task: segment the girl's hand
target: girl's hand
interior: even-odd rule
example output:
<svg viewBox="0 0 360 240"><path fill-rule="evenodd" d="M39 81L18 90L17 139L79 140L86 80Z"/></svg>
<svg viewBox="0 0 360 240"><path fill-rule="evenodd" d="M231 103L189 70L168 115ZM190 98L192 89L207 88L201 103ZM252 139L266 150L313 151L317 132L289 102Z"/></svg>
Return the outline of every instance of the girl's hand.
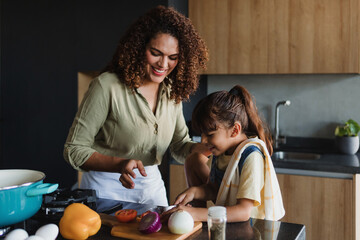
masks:
<svg viewBox="0 0 360 240"><path fill-rule="evenodd" d="M120 171L121 175L119 179L119 180L125 188L133 189L135 185L131 178L136 178L136 175L133 170L137 168L142 176L146 177L147 175L145 171L144 167L141 160L127 159L120 162Z"/></svg>
<svg viewBox="0 0 360 240"><path fill-rule="evenodd" d="M186 206L184 205L177 205L169 210L165 212L164 212L160 215L161 221L162 222L167 222L172 213L176 212L180 210L188 211L191 214L189 210L187 209L192 208L190 204L187 205Z"/></svg>
<svg viewBox="0 0 360 240"><path fill-rule="evenodd" d="M207 219L208 208L200 208L192 207L188 204L189 205L178 205L175 207L161 214L161 221L162 223L167 222L172 213L181 210L188 212L192 216L194 221L206 221Z"/></svg>
<svg viewBox="0 0 360 240"><path fill-rule="evenodd" d="M185 205L192 201L195 197L196 192L196 188L194 187L190 187L192 188L189 188L182 193L178 195L174 203L175 204Z"/></svg>

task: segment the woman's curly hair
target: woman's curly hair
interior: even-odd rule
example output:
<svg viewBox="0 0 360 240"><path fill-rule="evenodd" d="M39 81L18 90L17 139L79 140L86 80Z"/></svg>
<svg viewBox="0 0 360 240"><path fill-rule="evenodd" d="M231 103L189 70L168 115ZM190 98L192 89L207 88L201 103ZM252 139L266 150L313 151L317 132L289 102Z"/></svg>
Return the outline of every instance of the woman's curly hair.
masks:
<svg viewBox="0 0 360 240"><path fill-rule="evenodd" d="M169 34L177 39L179 44L179 50L178 63L175 69L164 80L167 85L171 86L170 97L178 103L189 98L189 96L195 92L199 83L199 79L198 72L200 68L205 69L208 58L208 49L189 19L170 7L159 6L152 9L133 23L120 40L116 51L111 62L105 68L102 72L108 71L116 74L120 80L132 89L138 88L142 83L146 76L146 62L145 57L146 45L159 33L164 33Z"/></svg>

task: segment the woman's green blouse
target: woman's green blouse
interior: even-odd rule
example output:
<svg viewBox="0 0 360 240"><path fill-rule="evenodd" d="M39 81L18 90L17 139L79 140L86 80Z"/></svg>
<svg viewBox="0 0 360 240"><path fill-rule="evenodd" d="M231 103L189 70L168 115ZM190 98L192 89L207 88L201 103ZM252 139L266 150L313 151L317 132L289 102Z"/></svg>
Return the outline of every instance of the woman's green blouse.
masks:
<svg viewBox="0 0 360 240"><path fill-rule="evenodd" d="M151 110L146 100L138 90L133 91L120 81L114 73L103 73L92 81L89 88L84 97L72 125L64 147L64 158L68 162L77 170L82 170L79 168L95 151L105 155L141 160L145 166L149 165L160 164L168 146L172 155L178 162L184 162L185 158L189 153L191 148L195 143L191 141L182 111L182 103L176 104L173 100L169 100L169 89L162 82L160 86L158 100L155 115Z"/></svg>

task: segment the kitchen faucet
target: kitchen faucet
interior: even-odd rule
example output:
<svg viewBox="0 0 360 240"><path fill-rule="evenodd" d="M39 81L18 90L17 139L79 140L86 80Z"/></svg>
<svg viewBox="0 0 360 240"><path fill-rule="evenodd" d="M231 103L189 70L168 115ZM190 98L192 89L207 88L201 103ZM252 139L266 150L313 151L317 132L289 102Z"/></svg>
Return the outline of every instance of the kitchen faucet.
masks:
<svg viewBox="0 0 360 240"><path fill-rule="evenodd" d="M286 143L286 139L285 136L280 136L279 133L279 110L280 106L288 106L292 103L291 102L290 100L283 100L285 101L281 101L276 104L275 117L275 149L279 147L279 144L284 144Z"/></svg>

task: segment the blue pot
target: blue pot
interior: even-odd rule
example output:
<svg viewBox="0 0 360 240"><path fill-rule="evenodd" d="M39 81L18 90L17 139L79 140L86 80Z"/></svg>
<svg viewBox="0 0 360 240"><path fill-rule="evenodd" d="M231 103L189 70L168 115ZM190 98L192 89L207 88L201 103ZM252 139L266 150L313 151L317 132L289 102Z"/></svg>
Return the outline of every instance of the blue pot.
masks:
<svg viewBox="0 0 360 240"><path fill-rule="evenodd" d="M39 171L22 169L13 169L9 170L0 170L0 228L21 222L33 216L40 209L44 194L50 193L54 191L58 188L58 184L43 183L43 179L45 178L45 174Z"/></svg>

